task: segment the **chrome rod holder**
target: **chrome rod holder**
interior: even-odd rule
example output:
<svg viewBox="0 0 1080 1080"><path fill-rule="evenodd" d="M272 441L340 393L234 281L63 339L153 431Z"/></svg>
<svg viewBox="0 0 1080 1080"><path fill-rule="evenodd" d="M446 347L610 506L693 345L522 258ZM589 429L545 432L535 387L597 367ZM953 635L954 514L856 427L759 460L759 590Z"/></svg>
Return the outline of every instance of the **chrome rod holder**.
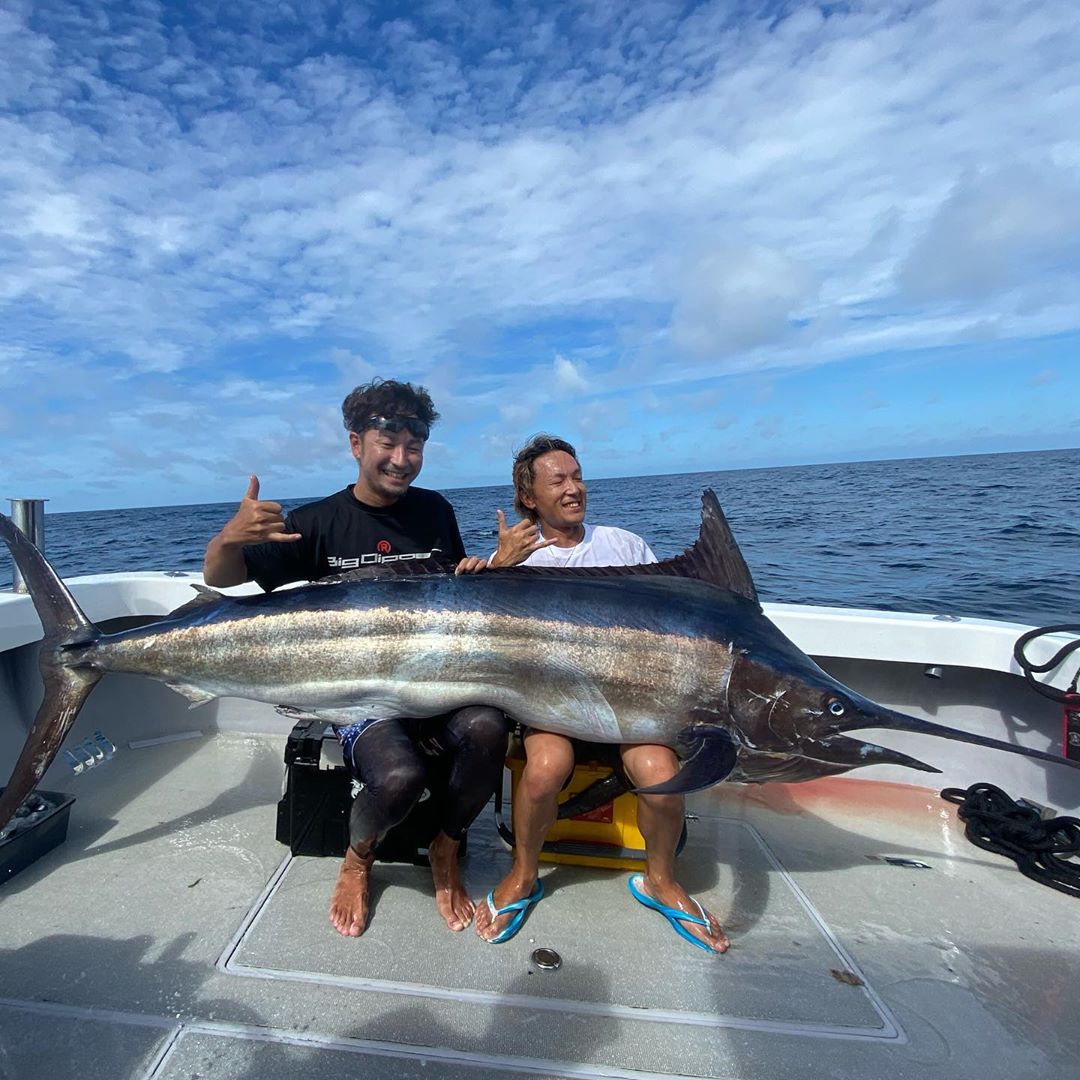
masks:
<svg viewBox="0 0 1080 1080"><path fill-rule="evenodd" d="M47 499L32 499L10 498L12 521L39 550L43 550L44 540L44 505ZM12 565L13 582L12 591L18 593L27 593L27 586L18 567L13 560Z"/></svg>

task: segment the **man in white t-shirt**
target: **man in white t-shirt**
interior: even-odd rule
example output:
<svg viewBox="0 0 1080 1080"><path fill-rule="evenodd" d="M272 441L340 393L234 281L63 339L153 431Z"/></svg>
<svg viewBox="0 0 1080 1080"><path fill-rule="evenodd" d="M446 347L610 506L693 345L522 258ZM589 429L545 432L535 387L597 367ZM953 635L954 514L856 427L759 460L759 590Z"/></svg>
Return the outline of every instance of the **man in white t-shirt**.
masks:
<svg viewBox="0 0 1080 1080"><path fill-rule="evenodd" d="M566 567L631 565L658 561L642 537L623 529L585 524L586 489L573 446L551 435L537 435L516 455L513 472L515 507L524 519L510 528L499 510L499 545L489 564L494 567L519 565ZM561 734L525 729L526 765L514 795L513 820L516 843L511 871L476 908L476 932L487 941L498 945L517 934L529 908L544 895L538 876L539 858L544 839L557 817L557 796L574 770L574 742ZM638 825L646 843L646 874L630 878L631 893L642 903L661 912L680 935L707 952L726 952L728 941L716 918L689 895L675 877L675 855L684 820L684 797L677 795L638 795ZM623 767L636 788L662 783L675 775L680 762L670 747L644 744L620 746Z"/></svg>

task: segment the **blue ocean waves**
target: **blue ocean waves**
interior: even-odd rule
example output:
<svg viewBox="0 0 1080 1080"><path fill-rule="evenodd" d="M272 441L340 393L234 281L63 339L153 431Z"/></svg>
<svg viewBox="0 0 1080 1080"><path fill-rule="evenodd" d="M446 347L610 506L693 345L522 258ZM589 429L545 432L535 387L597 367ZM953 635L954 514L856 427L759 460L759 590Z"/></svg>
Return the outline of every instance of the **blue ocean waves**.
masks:
<svg viewBox="0 0 1080 1080"><path fill-rule="evenodd" d="M996 618L1036 625L1080 620L1080 533L1074 509L1080 450L1070 450L777 468L593 480L589 482L589 520L631 529L645 537L660 558L678 554L697 537L702 489L716 490L764 600ZM48 515L45 550L61 576L125 570L199 570L205 544L234 511L233 503ZM511 488L502 486L445 491L457 510L467 550L487 555L495 545L495 508L512 506ZM0 553L0 588L11 587L10 561ZM354 478L343 466L342 485Z"/></svg>

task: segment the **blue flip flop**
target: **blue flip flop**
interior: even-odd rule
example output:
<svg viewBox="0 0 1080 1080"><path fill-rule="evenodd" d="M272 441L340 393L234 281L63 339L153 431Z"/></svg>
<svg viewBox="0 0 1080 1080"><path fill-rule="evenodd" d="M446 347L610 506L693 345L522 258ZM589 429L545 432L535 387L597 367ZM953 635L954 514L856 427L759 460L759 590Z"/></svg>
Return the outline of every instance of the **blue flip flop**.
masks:
<svg viewBox="0 0 1080 1080"><path fill-rule="evenodd" d="M494 908L494 889L487 894L486 902L493 919L510 912L515 912L511 921L495 938L485 939L490 944L499 944L508 941L518 933L525 919L528 909L542 898L544 893L542 881L537 879L536 885L532 893L528 896L513 902L499 909Z"/></svg>
<svg viewBox="0 0 1080 1080"><path fill-rule="evenodd" d="M710 926L703 906L691 896L691 899L701 913L699 917L676 908L667 907L645 893L640 887L643 875L632 875L628 880L627 885L631 894L641 904L662 914L667 920L676 933L695 946L716 956L716 951L688 931L682 924L685 922L706 927Z"/></svg>

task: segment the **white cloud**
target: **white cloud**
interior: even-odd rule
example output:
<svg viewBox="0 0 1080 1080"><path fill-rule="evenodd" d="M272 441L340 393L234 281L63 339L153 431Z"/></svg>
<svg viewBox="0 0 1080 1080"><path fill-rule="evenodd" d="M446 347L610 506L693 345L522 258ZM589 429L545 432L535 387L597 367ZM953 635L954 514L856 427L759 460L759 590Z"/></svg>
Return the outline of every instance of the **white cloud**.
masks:
<svg viewBox="0 0 1080 1080"><path fill-rule="evenodd" d="M796 333L792 320L803 312L812 299L816 283L813 275L808 269L777 251L760 246L716 250L699 260L693 268L674 313L672 324L673 338L677 344L699 358L712 359L770 344L782 344Z"/></svg>
<svg viewBox="0 0 1080 1080"><path fill-rule="evenodd" d="M527 403L510 402L499 406L499 413L503 421L512 427L518 427L528 424L536 414L536 405Z"/></svg>
<svg viewBox="0 0 1080 1080"><path fill-rule="evenodd" d="M1046 290L1046 282L1060 266L1071 266L1074 285L1080 253L1080 176L1045 164L1038 168L1015 166L962 177L940 206L898 271L898 280L906 298L936 305L990 298L1037 283L1038 301L1024 305L1028 312L1038 311L1061 298L1057 289Z"/></svg>
<svg viewBox="0 0 1080 1080"><path fill-rule="evenodd" d="M944 3L892 20L885 9L823 19L805 11L769 30L764 24L727 25L721 8L706 8L679 25L663 7L650 12L657 40L645 43L637 18L597 11L583 41L596 75L556 51L537 57L538 73L489 135L477 122L495 103L479 100L472 89L524 54L539 28L510 27L508 56L464 68L461 58L423 33L420 18L385 25L379 36L410 80L397 83L344 51L306 57L301 39L279 81L239 65L246 45L233 38L213 68L144 19L132 29L142 52L171 54L169 77L141 65L137 95L99 78L92 63L93 47L116 59L112 43L84 41L74 70L94 82L105 136L88 140L61 107L53 114L49 159L37 162L68 214L47 214L61 237L82 238L66 255L87 255L85 236L117 245L110 257L132 305L101 305L87 325L108 336L138 308L149 282L163 274L203 319L167 327L169 334L191 336L201 321L228 319L235 337L275 328L292 336L331 327L392 340L397 356L446 347L443 340L464 307L510 323L530 311L601 302L678 302L680 335L699 343L711 338L708 286L696 279L679 292L663 282L681 243L712 223L736 220L748 246L782 261L776 279L742 285L753 294L740 319L729 319L731 348L773 341L786 301L800 298L808 273L824 281L821 319L843 313L847 238L878 265L898 258L908 234L865 250L883 215L934 206L962 168L986 156L985 94L1014 88L993 63L973 74L963 57L972 44L1001 55L993 15L980 10L959 35L949 19L973 15L965 5ZM933 109L911 126L911 110L946 88L955 101L947 126L965 137L943 145ZM170 124L163 108L182 77L197 105L186 133ZM1036 42L1051 20L1037 12L1009 30ZM130 162L123 199L116 198L114 151ZM614 60L631 42L642 62L631 67ZM1043 123L1050 130L1068 102L1051 102ZM425 90L429 76L440 81L441 114ZM662 56L675 78L659 79L648 65ZM453 19L475 26L467 12L444 4ZM736 280L717 287L737 305ZM192 264L177 268L173 255L187 251ZM206 292L209 281L225 285L212 301ZM860 266L861 296L873 267ZM67 274L81 262L60 258Z"/></svg>
<svg viewBox="0 0 1080 1080"><path fill-rule="evenodd" d="M338 347L330 350L330 359L339 372L342 385L350 390L356 386L369 382L378 375L377 369L362 353Z"/></svg>
<svg viewBox="0 0 1080 1080"><path fill-rule="evenodd" d="M556 355L553 361L553 368L556 389L561 393L572 394L580 392L586 392L590 389L588 381L585 377L583 371L584 365L576 364L568 358L561 355Z"/></svg>

